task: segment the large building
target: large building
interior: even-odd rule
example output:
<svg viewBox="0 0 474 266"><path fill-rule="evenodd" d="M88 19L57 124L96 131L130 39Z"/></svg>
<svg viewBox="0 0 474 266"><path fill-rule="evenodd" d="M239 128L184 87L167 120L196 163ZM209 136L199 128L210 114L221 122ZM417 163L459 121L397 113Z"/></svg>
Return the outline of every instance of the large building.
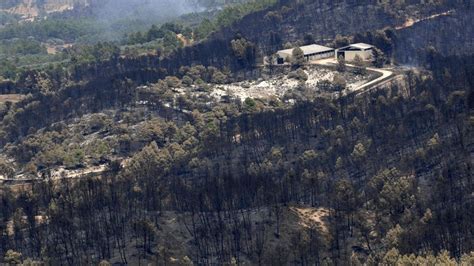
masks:
<svg viewBox="0 0 474 266"><path fill-rule="evenodd" d="M355 57L358 56L364 61L368 61L372 59L374 46L368 44L362 43L355 43L357 44L352 44L348 46L340 48L336 50L336 58L338 58L342 57L347 61L354 61Z"/></svg>
<svg viewBox="0 0 474 266"><path fill-rule="evenodd" d="M315 44L311 44L313 45L309 45L300 47L304 54L306 61L321 59L325 58L334 57L335 53L335 49ZM292 49L281 50L277 52L278 58L278 63L281 64L285 61L290 62L292 58L293 50L296 48L292 48Z"/></svg>

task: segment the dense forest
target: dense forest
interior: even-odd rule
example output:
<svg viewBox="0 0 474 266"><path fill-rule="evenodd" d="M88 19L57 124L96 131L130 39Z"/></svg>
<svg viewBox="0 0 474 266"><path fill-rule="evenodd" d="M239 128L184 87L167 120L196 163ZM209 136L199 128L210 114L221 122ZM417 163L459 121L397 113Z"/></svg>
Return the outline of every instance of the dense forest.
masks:
<svg viewBox="0 0 474 266"><path fill-rule="evenodd" d="M474 150L474 71L472 47L472 7L469 1L246 1L232 4L195 25L176 22L152 25L124 34L118 41L72 46L37 66L19 66L3 60L0 87L2 95L21 95L20 101L0 103L0 181L0 263L31 265L117 265L150 263L165 265L474 265L474 212L472 155ZM336 48L355 42L371 43L385 56L383 62L374 62L372 67L387 64L398 73L394 78L360 93L315 94L315 87L344 87L335 77L332 85L308 82L308 69L338 72L339 80L345 71L359 77L371 67L319 67L293 62L288 66L261 65L264 57L285 46L319 41ZM14 54L32 65L33 57L46 54L44 40L52 37L75 42L81 28L91 30L73 22L69 38L68 24L57 24L54 20L0 29L0 54ZM213 88L268 80L283 73L299 85L282 97L240 99L229 94L216 100ZM411 17L421 20L413 26L399 28ZM445 29L456 31L450 39ZM211 8L217 1L207 1ZM12 37L30 31L20 38Z"/></svg>
<svg viewBox="0 0 474 266"><path fill-rule="evenodd" d="M0 12L0 32L0 78L15 79L18 73L24 70L37 69L42 69L54 63L85 61L94 61L95 57L91 50L95 49L96 44L103 43L107 46L113 45L121 48L121 54L125 56L134 56L147 54L162 55L167 55L179 48L207 38L209 34L231 24L245 15L254 11L263 9L275 3L275 0L255 1L196 1L186 0L175 2L165 3L141 0L137 0L133 3L126 1L98 1L92 1L90 6L79 6L75 9L48 14L48 19L38 19L31 21L22 21L13 14ZM137 10L132 11L127 7L132 4L141 7ZM168 12L164 12L164 7L172 9ZM67 3L58 2L54 5L62 5ZM43 3L47 6L55 3ZM106 54L102 59L108 58ZM38 1L37 5L43 4Z"/></svg>

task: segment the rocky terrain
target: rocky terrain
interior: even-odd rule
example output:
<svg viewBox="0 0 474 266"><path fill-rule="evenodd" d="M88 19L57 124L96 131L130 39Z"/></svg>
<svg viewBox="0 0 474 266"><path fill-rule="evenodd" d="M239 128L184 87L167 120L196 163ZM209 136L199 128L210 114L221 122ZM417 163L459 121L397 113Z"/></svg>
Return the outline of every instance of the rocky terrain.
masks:
<svg viewBox="0 0 474 266"><path fill-rule="evenodd" d="M33 20L40 16L44 16L50 13L62 12L74 9L74 7L85 7L90 4L90 0L48 0L44 1L32 0L10 0L0 4L0 10L12 14L19 15L24 20Z"/></svg>

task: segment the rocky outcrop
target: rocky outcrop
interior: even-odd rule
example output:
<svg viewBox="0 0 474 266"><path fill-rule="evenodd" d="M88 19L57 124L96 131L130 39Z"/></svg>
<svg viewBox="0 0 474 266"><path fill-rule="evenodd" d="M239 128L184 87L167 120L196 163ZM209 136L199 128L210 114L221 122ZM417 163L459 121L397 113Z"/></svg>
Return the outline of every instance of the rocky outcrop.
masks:
<svg viewBox="0 0 474 266"><path fill-rule="evenodd" d="M89 0L46 0L42 1L36 0L16 0L11 1L7 1L3 3L0 3L0 9L9 13L20 15L24 19L30 20L38 17L39 16L57 12L62 12L73 9L78 6L86 6L90 5L91 1Z"/></svg>

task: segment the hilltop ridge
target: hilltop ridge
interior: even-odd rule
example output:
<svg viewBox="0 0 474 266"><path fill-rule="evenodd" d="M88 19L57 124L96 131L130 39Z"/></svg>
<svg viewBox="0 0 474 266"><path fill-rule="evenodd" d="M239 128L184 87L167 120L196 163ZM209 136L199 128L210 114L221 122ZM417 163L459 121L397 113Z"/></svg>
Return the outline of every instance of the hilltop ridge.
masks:
<svg viewBox="0 0 474 266"><path fill-rule="evenodd" d="M29 23L13 23L0 30L0 64L0 214L0 263L31 265L312 265L474 265L472 154L474 150L474 78L473 14L469 0L236 0L200 0L213 11L189 15L194 23L160 20L153 25L133 22L140 10L131 7L144 0L107 0L122 7L104 5L109 14L118 14L117 25L105 20L99 31L83 12L67 12ZM173 17L183 11L177 6L155 9L139 6L156 18L158 9ZM58 54L47 54L46 45L56 45ZM102 38L112 31L119 38Z"/></svg>
<svg viewBox="0 0 474 266"><path fill-rule="evenodd" d="M32 20L38 17L47 15L47 14L67 11L72 10L76 7L85 7L90 5L91 0L47 0L43 1L35 0L7 0L6 2L0 3L0 10L11 14L18 15L24 20Z"/></svg>

